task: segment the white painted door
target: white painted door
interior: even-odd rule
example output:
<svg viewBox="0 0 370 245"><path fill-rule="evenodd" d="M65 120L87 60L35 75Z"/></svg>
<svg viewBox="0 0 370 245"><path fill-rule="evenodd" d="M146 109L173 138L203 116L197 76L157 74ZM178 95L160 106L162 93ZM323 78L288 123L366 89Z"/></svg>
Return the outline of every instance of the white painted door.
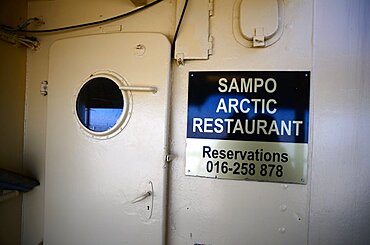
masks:
<svg viewBox="0 0 370 245"><path fill-rule="evenodd" d="M147 33L115 33L78 37L60 40L54 43L50 51L47 131L45 202L45 244L79 245L86 244L163 244L165 206L165 157L167 153L167 104L169 89L170 45L166 37L159 34ZM117 87L141 86L149 90L153 87L157 88L158 92L122 90L124 110L126 114L119 125L105 131L95 133L79 121L79 115L76 111L76 104L79 100L83 86L94 76L117 80ZM111 115L105 114L95 120L104 120Z"/></svg>

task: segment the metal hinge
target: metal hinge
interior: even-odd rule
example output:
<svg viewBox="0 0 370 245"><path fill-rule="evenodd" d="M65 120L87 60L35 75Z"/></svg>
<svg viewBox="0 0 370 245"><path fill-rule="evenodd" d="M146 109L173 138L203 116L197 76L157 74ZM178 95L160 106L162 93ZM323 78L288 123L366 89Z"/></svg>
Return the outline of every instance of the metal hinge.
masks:
<svg viewBox="0 0 370 245"><path fill-rule="evenodd" d="M209 0L209 16L213 16L214 12L214 0Z"/></svg>
<svg viewBox="0 0 370 245"><path fill-rule="evenodd" d="M212 55L213 53L213 36L209 36L208 43L208 55Z"/></svg>
<svg viewBox="0 0 370 245"><path fill-rule="evenodd" d="M42 81L40 87L40 91L41 95L46 96L48 93L48 81Z"/></svg>

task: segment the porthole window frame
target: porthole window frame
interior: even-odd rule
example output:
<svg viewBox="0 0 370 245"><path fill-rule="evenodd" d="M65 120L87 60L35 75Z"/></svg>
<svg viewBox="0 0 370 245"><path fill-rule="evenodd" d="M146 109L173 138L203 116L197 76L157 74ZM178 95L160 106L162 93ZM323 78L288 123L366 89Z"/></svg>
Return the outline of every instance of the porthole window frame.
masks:
<svg viewBox="0 0 370 245"><path fill-rule="evenodd" d="M91 74L82 81L74 96L73 105L73 113L80 129L87 135L95 139L108 139L113 137L120 133L127 125L132 113L132 92L120 89L123 99L123 107L122 112L120 116L117 120L114 126L105 131L99 132L94 131L86 127L80 120L77 110L77 103L78 97L83 87L89 82L94 79L99 78L106 78L112 81L117 84L118 88L125 86L129 86L128 82L121 76L117 73L112 71L98 71Z"/></svg>

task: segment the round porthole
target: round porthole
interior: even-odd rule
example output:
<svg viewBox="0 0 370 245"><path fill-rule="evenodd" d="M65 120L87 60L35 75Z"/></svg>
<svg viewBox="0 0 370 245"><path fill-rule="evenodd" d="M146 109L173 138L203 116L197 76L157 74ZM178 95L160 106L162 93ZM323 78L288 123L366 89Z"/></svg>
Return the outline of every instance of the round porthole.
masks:
<svg viewBox="0 0 370 245"><path fill-rule="evenodd" d="M105 139L112 137L121 131L127 123L131 112L130 105L131 97L127 92L120 89L121 86L128 86L125 80L117 74L112 72L97 72L85 79L76 96L75 105L75 114L82 129L92 137Z"/></svg>

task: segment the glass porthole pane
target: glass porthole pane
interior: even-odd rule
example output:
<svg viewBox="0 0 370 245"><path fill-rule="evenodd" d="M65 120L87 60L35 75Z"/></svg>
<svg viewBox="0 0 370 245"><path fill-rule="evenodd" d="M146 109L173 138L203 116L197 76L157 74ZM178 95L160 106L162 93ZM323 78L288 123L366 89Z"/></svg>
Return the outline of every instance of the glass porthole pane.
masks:
<svg viewBox="0 0 370 245"><path fill-rule="evenodd" d="M103 132L107 131L116 125L124 109L124 101L122 93L117 84L109 78L103 77L95 77L83 85L79 92L76 103L76 109L78 118L83 125L88 129L94 132Z"/></svg>

